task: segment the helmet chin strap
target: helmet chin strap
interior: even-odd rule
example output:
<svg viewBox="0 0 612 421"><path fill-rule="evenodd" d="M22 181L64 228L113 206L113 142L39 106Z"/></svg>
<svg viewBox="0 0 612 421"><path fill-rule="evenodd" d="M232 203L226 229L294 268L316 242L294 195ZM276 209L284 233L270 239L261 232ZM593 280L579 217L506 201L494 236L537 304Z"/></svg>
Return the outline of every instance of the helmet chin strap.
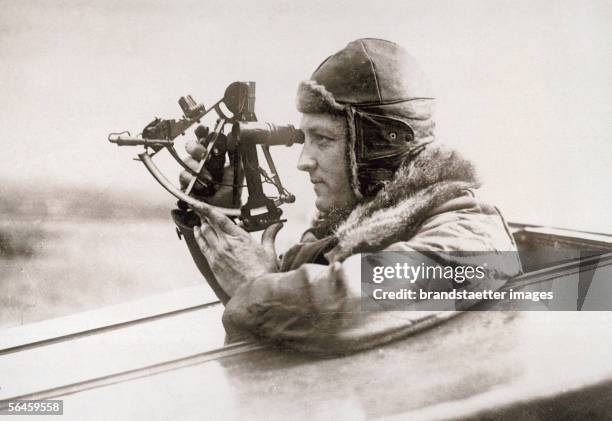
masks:
<svg viewBox="0 0 612 421"><path fill-rule="evenodd" d="M358 174L357 157L358 143L355 124L355 109L351 106L346 106L346 113L348 133L348 139L346 151L346 161L348 165L349 184L358 202L362 200L364 196L363 196L359 179Z"/></svg>

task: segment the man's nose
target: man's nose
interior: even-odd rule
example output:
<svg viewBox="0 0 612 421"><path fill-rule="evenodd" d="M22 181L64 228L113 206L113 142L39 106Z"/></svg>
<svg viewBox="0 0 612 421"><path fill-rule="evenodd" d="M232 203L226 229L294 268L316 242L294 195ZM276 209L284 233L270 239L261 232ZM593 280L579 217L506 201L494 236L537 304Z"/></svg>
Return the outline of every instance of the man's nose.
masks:
<svg viewBox="0 0 612 421"><path fill-rule="evenodd" d="M316 168L317 164L316 160L309 154L308 149L306 145L304 145L299 158L297 166L297 170L311 172Z"/></svg>

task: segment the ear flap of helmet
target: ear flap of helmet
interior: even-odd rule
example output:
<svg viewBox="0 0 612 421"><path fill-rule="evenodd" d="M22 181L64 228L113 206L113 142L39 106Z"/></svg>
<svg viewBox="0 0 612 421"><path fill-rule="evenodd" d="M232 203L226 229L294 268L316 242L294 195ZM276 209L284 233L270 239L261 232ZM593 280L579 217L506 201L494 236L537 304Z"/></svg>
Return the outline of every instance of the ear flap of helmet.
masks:
<svg viewBox="0 0 612 421"><path fill-rule="evenodd" d="M356 158L357 164L366 164L389 158L395 158L407 152L411 147L415 137L413 129L405 122L399 119L381 115L372 114L356 110L354 114L354 118L356 135Z"/></svg>

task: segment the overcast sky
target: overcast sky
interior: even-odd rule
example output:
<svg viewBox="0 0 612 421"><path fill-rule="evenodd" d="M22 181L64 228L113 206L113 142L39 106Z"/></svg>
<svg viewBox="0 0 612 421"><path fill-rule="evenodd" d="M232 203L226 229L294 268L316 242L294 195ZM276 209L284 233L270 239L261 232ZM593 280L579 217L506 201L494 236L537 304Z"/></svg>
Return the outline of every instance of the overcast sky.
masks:
<svg viewBox="0 0 612 421"><path fill-rule="evenodd" d="M36 182L41 189L54 183L87 185L150 194L153 200L167 199L138 163L130 160L135 150L120 149L105 142L108 132L128 129L137 134L154 116L179 117L178 96L190 93L208 106L220 98L226 85L235 80L257 81L257 109L259 120L299 123L293 100L298 81L307 78L323 59L357 37L382 37L403 44L420 62L430 76L437 95L438 139L459 148L475 160L486 183L483 195L501 207L508 219L611 232L612 98L612 3L608 1L316 1L165 1L161 2L119 1L14 1L0 1L0 128L1 132L0 177L5 182ZM293 170L299 150L278 150L280 173L308 207L312 198L307 178ZM178 172L169 161L161 161L169 173Z"/></svg>

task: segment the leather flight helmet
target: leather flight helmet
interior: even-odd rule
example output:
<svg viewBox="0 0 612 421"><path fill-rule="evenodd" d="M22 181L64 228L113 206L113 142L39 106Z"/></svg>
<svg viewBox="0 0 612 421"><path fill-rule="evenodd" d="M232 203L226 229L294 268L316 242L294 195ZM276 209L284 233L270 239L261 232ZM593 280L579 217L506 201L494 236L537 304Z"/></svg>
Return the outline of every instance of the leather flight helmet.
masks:
<svg viewBox="0 0 612 421"><path fill-rule="evenodd" d="M352 41L344 48L323 61L309 79L298 85L297 108L301 113L329 113L346 116L349 135L348 159L350 184L358 198L375 194L382 186L385 181L391 179L399 165L405 160L418 153L434 139L433 132L435 125L433 119L434 97L430 84L417 62L400 46L392 42L380 39L366 38Z"/></svg>

